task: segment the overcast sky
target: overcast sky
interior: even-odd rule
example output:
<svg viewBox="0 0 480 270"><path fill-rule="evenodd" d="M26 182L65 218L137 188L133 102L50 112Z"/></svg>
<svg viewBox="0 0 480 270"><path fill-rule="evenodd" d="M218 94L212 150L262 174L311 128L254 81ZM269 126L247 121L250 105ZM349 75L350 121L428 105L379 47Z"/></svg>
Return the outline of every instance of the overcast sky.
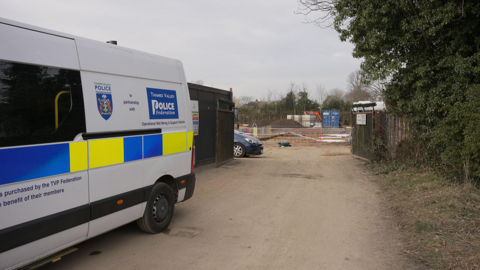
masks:
<svg viewBox="0 0 480 270"><path fill-rule="evenodd" d="M290 82L307 83L313 96L317 84L323 84L327 90L338 87L346 90L346 79L349 74L359 68L360 60L352 57L352 44L339 41L337 32L332 29L322 29L310 24L303 24L304 16L294 14L297 8L297 0L248 0L236 1L214 0L193 1L179 0L138 0L134 1L118 0L83 0L79 1L59 0L0 0L0 17L72 34L100 41L117 40L119 45L180 60L183 63L188 81L203 80L204 84L227 90L233 88L234 96L253 96L259 99L266 96L268 90L285 93Z"/></svg>

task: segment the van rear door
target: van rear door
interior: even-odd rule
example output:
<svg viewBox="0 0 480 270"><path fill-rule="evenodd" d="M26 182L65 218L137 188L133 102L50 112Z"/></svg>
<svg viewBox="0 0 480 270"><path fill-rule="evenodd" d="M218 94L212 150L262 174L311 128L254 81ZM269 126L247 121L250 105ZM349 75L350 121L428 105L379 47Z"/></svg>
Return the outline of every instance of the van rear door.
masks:
<svg viewBox="0 0 480 270"><path fill-rule="evenodd" d="M78 138L78 134L86 131L84 108L78 58L75 41L71 39L18 27L0 20L0 94L0 217L0 269L32 261L42 255L86 238L90 213L88 198L87 143Z"/></svg>

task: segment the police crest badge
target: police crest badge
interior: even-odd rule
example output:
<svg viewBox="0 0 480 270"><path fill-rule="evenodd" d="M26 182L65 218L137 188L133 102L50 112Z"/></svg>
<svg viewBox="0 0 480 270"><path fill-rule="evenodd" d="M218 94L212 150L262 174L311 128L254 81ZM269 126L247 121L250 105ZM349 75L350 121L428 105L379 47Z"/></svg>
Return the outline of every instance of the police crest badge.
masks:
<svg viewBox="0 0 480 270"><path fill-rule="evenodd" d="M113 103L111 90L111 86L110 84L100 83L95 83L96 96L97 102L97 107L101 116L106 120L108 120L111 116L113 112Z"/></svg>

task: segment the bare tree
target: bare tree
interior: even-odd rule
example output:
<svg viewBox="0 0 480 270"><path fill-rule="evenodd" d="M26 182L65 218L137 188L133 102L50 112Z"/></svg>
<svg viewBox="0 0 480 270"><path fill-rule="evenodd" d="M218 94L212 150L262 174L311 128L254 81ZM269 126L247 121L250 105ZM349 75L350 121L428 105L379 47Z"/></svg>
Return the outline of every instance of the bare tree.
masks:
<svg viewBox="0 0 480 270"><path fill-rule="evenodd" d="M293 108L294 116L296 113L296 102L298 99L297 95L298 93L299 88L297 84L295 82L291 82L288 88L287 89L286 102L289 103L285 105L287 105L287 108Z"/></svg>
<svg viewBox="0 0 480 270"><path fill-rule="evenodd" d="M345 99L352 102L355 102L363 100L368 100L372 99L370 92L369 86L366 82L360 70L356 70L355 72L350 73L347 79L347 86L348 92L345 96Z"/></svg>
<svg viewBox="0 0 480 270"><path fill-rule="evenodd" d="M269 103L272 101L273 97L273 92L269 89L265 98L265 100Z"/></svg>
<svg viewBox="0 0 480 270"><path fill-rule="evenodd" d="M273 91L272 95L273 95L274 112L274 113L276 117L277 113L278 101L281 100L281 95L278 94L277 91Z"/></svg>
<svg viewBox="0 0 480 270"><path fill-rule="evenodd" d="M303 108L303 112L304 110L305 112L308 99L308 97L310 93L308 88L309 88L307 83L303 82L301 86L299 86L299 91L303 94L304 98L302 99L300 99L299 97L298 102L303 104L299 104L299 107ZM301 102L302 101L304 102Z"/></svg>
<svg viewBox="0 0 480 270"><path fill-rule="evenodd" d="M380 79L380 80L375 81L369 85L370 94L375 101L383 101L383 93L385 90L388 83L388 80L384 79Z"/></svg>
<svg viewBox="0 0 480 270"><path fill-rule="evenodd" d="M234 96L233 97L233 102L235 103L236 107L240 107L242 104L243 106L243 104L239 98Z"/></svg>
<svg viewBox="0 0 480 270"><path fill-rule="evenodd" d="M330 28L333 24L332 20L331 20L334 16L335 9L334 5L337 0L298 0L298 8L295 14L305 15L305 23L312 23L322 28ZM313 12L319 12L322 14L317 18L313 20L307 17Z"/></svg>
<svg viewBox="0 0 480 270"><path fill-rule="evenodd" d="M321 108L322 106L323 108L323 103L328 95L328 94L323 84L317 84L316 89L316 93L318 102Z"/></svg>
<svg viewBox="0 0 480 270"><path fill-rule="evenodd" d="M307 83L305 82L303 82L301 86L299 86L300 91L303 92L308 92L309 94L309 87Z"/></svg>
<svg viewBox="0 0 480 270"><path fill-rule="evenodd" d="M248 104L248 103L253 101L254 99L254 97L252 96L240 96L239 98L242 105L244 104Z"/></svg>
<svg viewBox="0 0 480 270"><path fill-rule="evenodd" d="M329 96L333 96L343 100L345 95L345 94L344 90L343 90L339 88L334 88L329 91Z"/></svg>

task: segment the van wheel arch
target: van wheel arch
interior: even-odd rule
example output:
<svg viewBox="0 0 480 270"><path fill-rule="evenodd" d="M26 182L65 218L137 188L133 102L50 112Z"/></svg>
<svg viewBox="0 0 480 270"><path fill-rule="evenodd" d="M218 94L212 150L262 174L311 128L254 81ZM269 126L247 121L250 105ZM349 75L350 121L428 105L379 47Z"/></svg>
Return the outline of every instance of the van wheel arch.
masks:
<svg viewBox="0 0 480 270"><path fill-rule="evenodd" d="M176 200L178 199L178 188L175 180L173 176L169 175L165 175L161 177L154 183L154 185L158 183L164 183L168 185L171 189L174 194L175 201Z"/></svg>

